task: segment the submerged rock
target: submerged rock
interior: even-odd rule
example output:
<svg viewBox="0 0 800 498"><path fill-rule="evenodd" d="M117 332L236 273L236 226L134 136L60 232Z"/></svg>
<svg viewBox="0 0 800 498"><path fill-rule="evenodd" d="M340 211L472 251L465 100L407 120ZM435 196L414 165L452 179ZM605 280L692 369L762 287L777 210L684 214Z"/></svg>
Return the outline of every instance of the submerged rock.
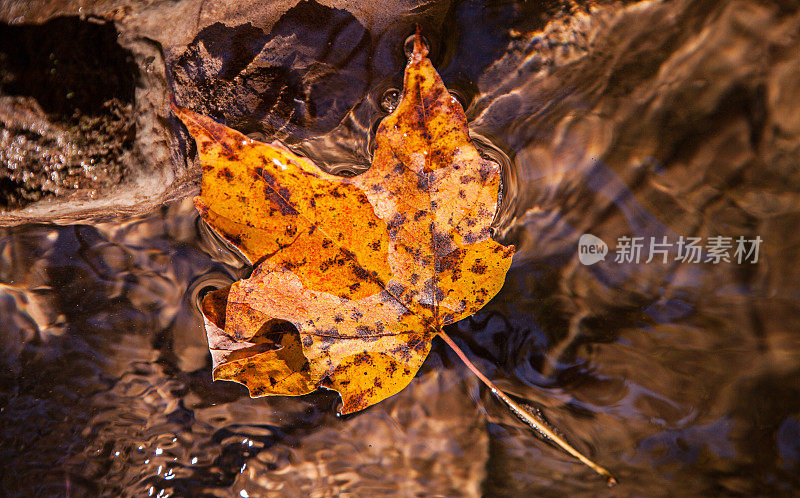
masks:
<svg viewBox="0 0 800 498"><path fill-rule="evenodd" d="M50 19L41 14L41 18L16 17L0 26L0 158L0 224L15 224L28 221L66 221L144 211L180 191L176 182L186 185L187 167L170 158L173 137L165 123L166 111L160 103L165 97L166 89L163 66L159 69L156 59L161 57L158 47L120 31L111 14L106 18L71 15L57 15ZM14 6L3 5L6 12Z"/></svg>
<svg viewBox="0 0 800 498"><path fill-rule="evenodd" d="M131 152L136 129L132 118L136 71L131 52L116 44L117 33L111 23L91 23L75 17L60 17L40 25L26 26L0 25L0 90L0 160L5 166L0 172L0 209L11 210L47 198L67 196L74 190L88 190L90 199L97 195L97 188L108 188L121 184L126 174L126 156Z"/></svg>

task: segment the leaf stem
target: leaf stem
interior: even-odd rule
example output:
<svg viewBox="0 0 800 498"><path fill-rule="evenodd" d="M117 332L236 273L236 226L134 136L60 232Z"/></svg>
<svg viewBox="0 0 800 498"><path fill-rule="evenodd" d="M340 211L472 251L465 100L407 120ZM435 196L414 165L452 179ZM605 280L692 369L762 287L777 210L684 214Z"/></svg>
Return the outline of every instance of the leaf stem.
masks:
<svg viewBox="0 0 800 498"><path fill-rule="evenodd" d="M470 370L490 389L493 394L505 403L514 413L535 430L555 443L565 451L579 460L594 471L605 478L609 486L615 485L617 481L610 472L583 455L566 441L551 430L538 421L529 413L502 391L495 386L469 359L466 355L453 341L445 332L439 330L438 334L459 357Z"/></svg>

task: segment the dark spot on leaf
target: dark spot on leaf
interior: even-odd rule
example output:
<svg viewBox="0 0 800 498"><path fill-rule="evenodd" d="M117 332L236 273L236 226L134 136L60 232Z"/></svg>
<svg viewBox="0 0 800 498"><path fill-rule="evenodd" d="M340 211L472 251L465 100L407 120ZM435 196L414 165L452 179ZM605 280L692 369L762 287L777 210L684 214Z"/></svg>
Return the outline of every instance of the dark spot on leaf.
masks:
<svg viewBox="0 0 800 498"><path fill-rule="evenodd" d="M481 275L485 273L488 268L488 267L481 259L477 259L474 263L470 269L470 271L476 274Z"/></svg>
<svg viewBox="0 0 800 498"><path fill-rule="evenodd" d="M281 187L277 192L273 185L265 185L264 192L265 197L273 203L283 215L299 215L298 211L289 203L290 191L285 187Z"/></svg>
<svg viewBox="0 0 800 498"><path fill-rule="evenodd" d="M227 143L223 142L219 142L223 149L219 151L221 156L230 162L239 162L239 157L235 152Z"/></svg>
<svg viewBox="0 0 800 498"><path fill-rule="evenodd" d="M481 161L479 171L481 182L485 182L494 169L492 163L485 161Z"/></svg>
<svg viewBox="0 0 800 498"><path fill-rule="evenodd" d="M370 355L366 352L362 352L356 354L353 359L353 364L357 366L363 365L371 363Z"/></svg>
<svg viewBox="0 0 800 498"><path fill-rule="evenodd" d="M408 343L408 347L418 352L422 352L426 347L426 341L422 338L416 335L411 335L413 336L409 337Z"/></svg>
<svg viewBox="0 0 800 498"><path fill-rule="evenodd" d="M256 167L255 172L259 175L260 179L262 179L269 185L274 187L276 184L276 180L274 176L270 172L265 169L261 167ZM267 165L266 159L262 158L262 162Z"/></svg>
<svg viewBox="0 0 800 498"><path fill-rule="evenodd" d="M367 326L363 325L358 325L356 328L356 332L364 341L371 342L377 341L380 338L376 334L375 330Z"/></svg>
<svg viewBox="0 0 800 498"><path fill-rule="evenodd" d="M369 280L371 277L370 273L365 270L361 267L356 264L352 264L354 265L351 265L351 269L356 277L359 279L364 280Z"/></svg>
<svg viewBox="0 0 800 498"><path fill-rule="evenodd" d="M466 251L463 249L455 249L443 257L437 260L437 271L441 272L448 271L460 271L459 268L461 262ZM453 280L458 280L454 275Z"/></svg>
<svg viewBox="0 0 800 498"><path fill-rule="evenodd" d="M234 176L230 169L227 167L223 167L218 173L218 177L222 178L228 181L232 180Z"/></svg>
<svg viewBox="0 0 800 498"><path fill-rule="evenodd" d="M422 191L426 192L430 190L431 184L431 176L427 173L423 172L418 174L417 181L417 188Z"/></svg>
<svg viewBox="0 0 800 498"><path fill-rule="evenodd" d="M391 282L393 283L388 284L386 288L387 291L394 296L400 296L406 291L406 287L396 282Z"/></svg>
<svg viewBox="0 0 800 498"><path fill-rule="evenodd" d="M389 351L389 353L399 356L403 361L408 362L411 360L411 352L410 347L404 344L400 344L394 348Z"/></svg>
<svg viewBox="0 0 800 498"><path fill-rule="evenodd" d="M395 228L400 226L405 223L407 219L405 214L401 212L399 212L395 214L395 215L392 219L388 224L389 228Z"/></svg>
<svg viewBox="0 0 800 498"><path fill-rule="evenodd" d="M449 234L444 233L434 230L432 236L433 234L433 242L436 256L443 256L449 253L453 250L453 245L452 240Z"/></svg>
<svg viewBox="0 0 800 498"><path fill-rule="evenodd" d="M323 331L321 335L321 339L319 343L320 348L323 352L327 352L330 347L335 343L338 338L338 333L335 329L331 328L326 331Z"/></svg>

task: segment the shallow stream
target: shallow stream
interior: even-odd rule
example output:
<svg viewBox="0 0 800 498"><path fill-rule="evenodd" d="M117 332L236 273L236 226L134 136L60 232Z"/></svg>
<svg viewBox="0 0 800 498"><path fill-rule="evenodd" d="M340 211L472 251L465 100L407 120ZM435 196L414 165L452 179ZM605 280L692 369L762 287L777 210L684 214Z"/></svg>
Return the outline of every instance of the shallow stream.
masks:
<svg viewBox="0 0 800 498"><path fill-rule="evenodd" d="M463 496L637 496L800 493L800 78L800 12L795 2L722 1L581 4L562 14L558 2L436 2L378 30L348 12L307 1L287 12L267 30L244 24L208 24L184 47L165 49L170 85L180 100L257 138L279 138L337 173L353 174L369 166L372 135L403 75L403 40L422 18L434 64L466 108L472 134L483 151L504 165L504 189L497 237L518 247L503 291L479 313L450 327L448 332L497 385L540 414L579 449L616 474L621 484L611 490L589 469L537 436L495 399L438 339L422 370L405 391L356 415L336 417L336 393L250 399L242 385L211 381L210 358L197 304L199 294L247 275L250 270L208 231L187 197L135 218L119 216L71 225L26 224L0 229L0 486L19 496L293 496L378 495ZM589 232L609 245L605 260L586 266L579 260L579 238ZM680 260L679 238L700 237L705 247L698 262ZM641 259L617 260L621 237L642 237ZM714 262L710 237L730 237L729 261ZM735 241L761 239L758 255L737 261ZM651 240L671 244L647 263Z"/></svg>

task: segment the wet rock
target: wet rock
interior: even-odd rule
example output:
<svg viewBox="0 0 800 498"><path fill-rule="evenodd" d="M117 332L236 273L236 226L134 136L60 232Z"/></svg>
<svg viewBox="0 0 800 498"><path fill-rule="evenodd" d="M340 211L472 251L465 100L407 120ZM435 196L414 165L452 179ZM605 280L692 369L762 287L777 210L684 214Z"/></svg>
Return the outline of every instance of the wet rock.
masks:
<svg viewBox="0 0 800 498"><path fill-rule="evenodd" d="M151 209L157 203L172 196L170 187L179 192L188 172L186 165L171 159L171 134L165 125L163 105L157 103L165 97L166 87L162 69L160 78L157 67L160 54L156 46L141 39L126 37L111 19L73 15L59 15L26 23L24 18L0 18L0 48L0 187L0 224L15 224L27 221L68 221L90 217L105 217Z"/></svg>
<svg viewBox="0 0 800 498"><path fill-rule="evenodd" d="M130 52L116 44L117 33L111 23L93 23L74 17L61 17L40 25L26 26L0 25L0 136L0 160L5 166L0 172L0 209L14 209L47 197L63 195L75 189L90 190L90 196L96 195L95 186L110 188L120 183L125 175L125 157L132 149L135 127L131 120L137 71Z"/></svg>

